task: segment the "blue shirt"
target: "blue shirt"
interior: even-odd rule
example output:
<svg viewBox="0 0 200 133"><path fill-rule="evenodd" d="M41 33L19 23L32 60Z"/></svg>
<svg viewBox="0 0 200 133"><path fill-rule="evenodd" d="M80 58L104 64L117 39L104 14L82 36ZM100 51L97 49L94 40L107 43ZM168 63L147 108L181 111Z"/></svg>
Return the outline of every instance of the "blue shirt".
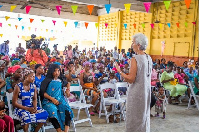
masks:
<svg viewBox="0 0 200 133"><path fill-rule="evenodd" d="M99 79L99 78L103 76L103 73L99 73L101 72L95 74L95 78ZM101 84L105 83L106 82L108 81L103 79L100 83Z"/></svg>
<svg viewBox="0 0 200 133"><path fill-rule="evenodd" d="M45 76L43 74L39 80L37 76L35 76L35 78L34 85L35 83L37 90L39 88L40 90L41 83L45 78Z"/></svg>
<svg viewBox="0 0 200 133"><path fill-rule="evenodd" d="M109 63L107 66L107 67L110 72L110 69L113 69L113 65L112 67Z"/></svg>
<svg viewBox="0 0 200 133"><path fill-rule="evenodd" d="M9 55L9 45L5 43L2 43L0 46L0 53L2 53L6 55Z"/></svg>

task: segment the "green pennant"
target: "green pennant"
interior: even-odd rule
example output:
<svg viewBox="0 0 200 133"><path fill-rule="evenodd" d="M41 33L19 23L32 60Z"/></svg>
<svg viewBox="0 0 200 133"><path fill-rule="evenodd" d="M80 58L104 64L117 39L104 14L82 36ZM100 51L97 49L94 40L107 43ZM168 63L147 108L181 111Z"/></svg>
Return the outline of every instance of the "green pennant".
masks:
<svg viewBox="0 0 200 133"><path fill-rule="evenodd" d="M41 20L43 24L43 22L46 20Z"/></svg>
<svg viewBox="0 0 200 133"><path fill-rule="evenodd" d="M188 23L186 21L185 23L185 27L188 27Z"/></svg>
<svg viewBox="0 0 200 133"><path fill-rule="evenodd" d="M171 1L163 1L167 10L168 10L170 5Z"/></svg>
<svg viewBox="0 0 200 133"><path fill-rule="evenodd" d="M11 28L11 24L7 24L10 26Z"/></svg>
<svg viewBox="0 0 200 133"><path fill-rule="evenodd" d="M145 23L142 23L142 27L145 28Z"/></svg>
<svg viewBox="0 0 200 133"><path fill-rule="evenodd" d="M76 12L78 7L77 5L73 5L71 6L74 16Z"/></svg>

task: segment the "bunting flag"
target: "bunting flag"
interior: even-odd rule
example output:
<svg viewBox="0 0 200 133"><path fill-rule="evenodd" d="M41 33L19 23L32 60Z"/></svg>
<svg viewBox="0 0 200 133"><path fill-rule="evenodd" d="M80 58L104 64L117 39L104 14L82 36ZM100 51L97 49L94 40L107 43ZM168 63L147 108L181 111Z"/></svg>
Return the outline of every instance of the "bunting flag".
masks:
<svg viewBox="0 0 200 133"><path fill-rule="evenodd" d="M2 5L0 5L0 8L4 6Z"/></svg>
<svg viewBox="0 0 200 133"><path fill-rule="evenodd" d="M107 14L109 14L111 6L111 4L105 4L105 6Z"/></svg>
<svg viewBox="0 0 200 133"><path fill-rule="evenodd" d="M163 24L159 23L159 26L161 30L163 25Z"/></svg>
<svg viewBox="0 0 200 133"><path fill-rule="evenodd" d="M98 28L99 23L95 23L96 28Z"/></svg>
<svg viewBox="0 0 200 133"><path fill-rule="evenodd" d="M87 30L87 28L89 23L85 22L85 26Z"/></svg>
<svg viewBox="0 0 200 133"><path fill-rule="evenodd" d="M68 22L66 21L64 21L64 24L66 28Z"/></svg>
<svg viewBox="0 0 200 133"><path fill-rule="evenodd" d="M23 20L21 19L23 18L18 18L19 21Z"/></svg>
<svg viewBox="0 0 200 133"><path fill-rule="evenodd" d="M54 27L56 22L55 20L54 20L51 21L54 23Z"/></svg>
<svg viewBox="0 0 200 133"><path fill-rule="evenodd" d="M133 24L135 29L136 29L136 24Z"/></svg>
<svg viewBox="0 0 200 133"><path fill-rule="evenodd" d="M115 23L115 29L117 27L117 23Z"/></svg>
<svg viewBox="0 0 200 133"><path fill-rule="evenodd" d="M145 28L145 23L142 23L142 27Z"/></svg>
<svg viewBox="0 0 200 133"><path fill-rule="evenodd" d="M31 30L31 27L28 27L29 31Z"/></svg>
<svg viewBox="0 0 200 133"><path fill-rule="evenodd" d="M176 23L176 24L179 29L179 23Z"/></svg>
<svg viewBox="0 0 200 133"><path fill-rule="evenodd" d="M94 6L95 5L87 5L88 10L91 16Z"/></svg>
<svg viewBox="0 0 200 133"><path fill-rule="evenodd" d="M106 29L108 27L108 23L105 23Z"/></svg>
<svg viewBox="0 0 200 133"><path fill-rule="evenodd" d="M154 24L152 24L154 23L150 24L152 29L154 28Z"/></svg>
<svg viewBox="0 0 200 133"><path fill-rule="evenodd" d="M2 27L2 23L0 23L0 27Z"/></svg>
<svg viewBox="0 0 200 133"><path fill-rule="evenodd" d="M170 5L171 1L163 1L167 10L168 10Z"/></svg>
<svg viewBox="0 0 200 133"><path fill-rule="evenodd" d="M31 8L31 6L26 6L26 14L28 14Z"/></svg>
<svg viewBox="0 0 200 133"><path fill-rule="evenodd" d="M196 25L196 22L191 22L195 25Z"/></svg>
<svg viewBox="0 0 200 133"><path fill-rule="evenodd" d="M48 32L48 29L46 29L46 32Z"/></svg>
<svg viewBox="0 0 200 133"><path fill-rule="evenodd" d="M46 21L41 19L42 24L44 21Z"/></svg>
<svg viewBox="0 0 200 133"><path fill-rule="evenodd" d="M16 5L12 5L10 8L10 12L12 12L17 6Z"/></svg>
<svg viewBox="0 0 200 133"><path fill-rule="evenodd" d="M30 19L30 23L32 23L34 19L30 18L28 19Z"/></svg>
<svg viewBox="0 0 200 133"><path fill-rule="evenodd" d="M11 28L11 24L7 24L10 26Z"/></svg>
<svg viewBox="0 0 200 133"><path fill-rule="evenodd" d="M15 25L17 31L18 26L19 25Z"/></svg>
<svg viewBox="0 0 200 133"><path fill-rule="evenodd" d="M4 34L0 34L1 38L3 35Z"/></svg>
<svg viewBox="0 0 200 133"><path fill-rule="evenodd" d="M5 16L6 22L10 17L9 16Z"/></svg>
<svg viewBox="0 0 200 133"><path fill-rule="evenodd" d="M53 33L53 30L50 31Z"/></svg>
<svg viewBox="0 0 200 133"><path fill-rule="evenodd" d="M19 35L16 36L19 38Z"/></svg>
<svg viewBox="0 0 200 133"><path fill-rule="evenodd" d="M78 25L78 22L74 22L75 26L76 29Z"/></svg>
<svg viewBox="0 0 200 133"><path fill-rule="evenodd" d="M43 29L40 30L43 31Z"/></svg>
<svg viewBox="0 0 200 133"><path fill-rule="evenodd" d="M37 28L35 28L35 33L37 30Z"/></svg>
<svg viewBox="0 0 200 133"><path fill-rule="evenodd" d="M60 12L62 8L62 6L56 6L57 11L60 16Z"/></svg>
<svg viewBox="0 0 200 133"><path fill-rule="evenodd" d="M71 6L74 16L76 12L78 7L77 5L73 5Z"/></svg>
<svg viewBox="0 0 200 133"><path fill-rule="evenodd" d="M185 0L186 7L189 9L191 2L191 0Z"/></svg>
<svg viewBox="0 0 200 133"><path fill-rule="evenodd" d="M171 25L170 22L169 24L168 22L167 24L170 29Z"/></svg>
<svg viewBox="0 0 200 133"><path fill-rule="evenodd" d="M185 27L188 27L188 23L186 21L185 23Z"/></svg>
<svg viewBox="0 0 200 133"><path fill-rule="evenodd" d="M127 28L127 24L124 24L125 30Z"/></svg>
<svg viewBox="0 0 200 133"><path fill-rule="evenodd" d="M24 30L24 26L22 26L22 30Z"/></svg>
<svg viewBox="0 0 200 133"><path fill-rule="evenodd" d="M146 11L148 14L151 4L151 2L146 2L142 3L144 4Z"/></svg>
<svg viewBox="0 0 200 133"><path fill-rule="evenodd" d="M127 13L131 12L130 11L131 5L129 2L128 4L124 4L124 6L126 10Z"/></svg>

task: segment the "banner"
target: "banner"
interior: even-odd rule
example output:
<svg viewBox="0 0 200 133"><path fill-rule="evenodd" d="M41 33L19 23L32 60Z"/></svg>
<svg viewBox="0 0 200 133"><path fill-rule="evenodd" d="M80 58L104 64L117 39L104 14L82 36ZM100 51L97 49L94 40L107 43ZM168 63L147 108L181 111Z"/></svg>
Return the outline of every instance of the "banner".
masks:
<svg viewBox="0 0 200 133"><path fill-rule="evenodd" d="M54 20L52 20L52 21L55 27L55 25L56 21Z"/></svg>
<svg viewBox="0 0 200 133"><path fill-rule="evenodd" d="M128 4L124 4L127 14L128 13L130 12L131 4L129 2Z"/></svg>
<svg viewBox="0 0 200 133"><path fill-rule="evenodd" d="M60 13L62 6L56 6L57 11L60 16Z"/></svg>
<svg viewBox="0 0 200 133"><path fill-rule="evenodd" d="M73 5L71 6L74 16L76 12L78 7L77 5Z"/></svg>
<svg viewBox="0 0 200 133"><path fill-rule="evenodd" d="M88 10L91 16L94 6L95 5L87 5Z"/></svg>
<svg viewBox="0 0 200 133"><path fill-rule="evenodd" d="M9 16L5 16L6 22L10 17Z"/></svg>
<svg viewBox="0 0 200 133"><path fill-rule="evenodd" d="M30 19L30 23L32 23L34 19L30 18L28 19Z"/></svg>
<svg viewBox="0 0 200 133"><path fill-rule="evenodd" d="M74 22L75 26L76 29L78 25L78 22Z"/></svg>
<svg viewBox="0 0 200 133"><path fill-rule="evenodd" d="M99 23L95 23L96 28L98 28Z"/></svg>
<svg viewBox="0 0 200 133"><path fill-rule="evenodd" d="M146 2L142 3L144 4L146 11L148 14L151 4L151 2Z"/></svg>
<svg viewBox="0 0 200 133"><path fill-rule="evenodd" d="M12 5L10 8L10 12L12 12L17 6L16 5Z"/></svg>
<svg viewBox="0 0 200 133"><path fill-rule="evenodd" d="M68 22L66 21L64 21L64 24L66 28Z"/></svg>
<svg viewBox="0 0 200 133"><path fill-rule="evenodd" d="M109 14L111 6L111 4L105 4L105 6L107 14Z"/></svg>
<svg viewBox="0 0 200 133"><path fill-rule="evenodd" d="M163 1L167 10L168 10L170 5L171 1Z"/></svg>
<svg viewBox="0 0 200 133"><path fill-rule="evenodd" d="M124 24L125 30L127 28L127 24Z"/></svg>
<svg viewBox="0 0 200 133"><path fill-rule="evenodd" d="M191 0L185 0L186 7L189 9L191 2Z"/></svg>
<svg viewBox="0 0 200 133"><path fill-rule="evenodd" d="M152 29L154 28L154 24L150 24Z"/></svg>
<svg viewBox="0 0 200 133"><path fill-rule="evenodd" d="M87 28L89 23L85 22L85 26L87 30Z"/></svg>
<svg viewBox="0 0 200 133"><path fill-rule="evenodd" d="M136 24L133 24L135 29L136 29Z"/></svg>
<svg viewBox="0 0 200 133"><path fill-rule="evenodd" d="M108 27L108 23L105 23L106 29Z"/></svg>
<svg viewBox="0 0 200 133"><path fill-rule="evenodd" d="M21 19L23 18L18 18L19 21L23 20Z"/></svg>
<svg viewBox="0 0 200 133"><path fill-rule="evenodd" d="M28 14L31 8L31 6L26 6L26 14Z"/></svg>

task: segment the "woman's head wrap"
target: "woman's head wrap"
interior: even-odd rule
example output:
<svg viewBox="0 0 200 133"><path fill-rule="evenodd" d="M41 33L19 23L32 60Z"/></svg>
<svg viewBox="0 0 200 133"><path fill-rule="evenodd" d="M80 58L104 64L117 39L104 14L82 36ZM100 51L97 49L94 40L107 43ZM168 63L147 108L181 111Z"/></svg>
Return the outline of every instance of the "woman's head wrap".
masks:
<svg viewBox="0 0 200 133"><path fill-rule="evenodd" d="M51 58L50 62L56 62L56 58L52 57L54 58Z"/></svg>
<svg viewBox="0 0 200 133"><path fill-rule="evenodd" d="M100 69L102 66L104 69L104 66L101 62L97 67L97 69Z"/></svg>
<svg viewBox="0 0 200 133"><path fill-rule="evenodd" d="M29 65L31 65L29 66L34 65L38 63L35 61L31 61Z"/></svg>
<svg viewBox="0 0 200 133"><path fill-rule="evenodd" d="M91 66L89 67L92 68L92 64L90 62L86 61L83 63L83 67L85 67L87 65Z"/></svg>
<svg viewBox="0 0 200 133"><path fill-rule="evenodd" d="M16 58L14 59L13 59L11 64L13 67L16 63L20 62L20 59Z"/></svg>
<svg viewBox="0 0 200 133"><path fill-rule="evenodd" d="M16 66L9 67L7 72L11 74L16 72L20 67L21 69L21 66L19 65L14 65Z"/></svg>
<svg viewBox="0 0 200 133"><path fill-rule="evenodd" d="M8 55L7 55L1 58L3 59L1 60L10 61L10 59Z"/></svg>
<svg viewBox="0 0 200 133"><path fill-rule="evenodd" d="M62 64L59 62L54 62L54 64L56 64L60 66Z"/></svg>
<svg viewBox="0 0 200 133"><path fill-rule="evenodd" d="M91 59L90 62L91 63L96 63L96 60L95 59Z"/></svg>
<svg viewBox="0 0 200 133"><path fill-rule="evenodd" d="M5 63L7 63L3 60L0 60L0 66L1 66Z"/></svg>
<svg viewBox="0 0 200 133"><path fill-rule="evenodd" d="M34 72L32 69L28 68L24 68L22 74L24 78L31 73L35 73Z"/></svg>

